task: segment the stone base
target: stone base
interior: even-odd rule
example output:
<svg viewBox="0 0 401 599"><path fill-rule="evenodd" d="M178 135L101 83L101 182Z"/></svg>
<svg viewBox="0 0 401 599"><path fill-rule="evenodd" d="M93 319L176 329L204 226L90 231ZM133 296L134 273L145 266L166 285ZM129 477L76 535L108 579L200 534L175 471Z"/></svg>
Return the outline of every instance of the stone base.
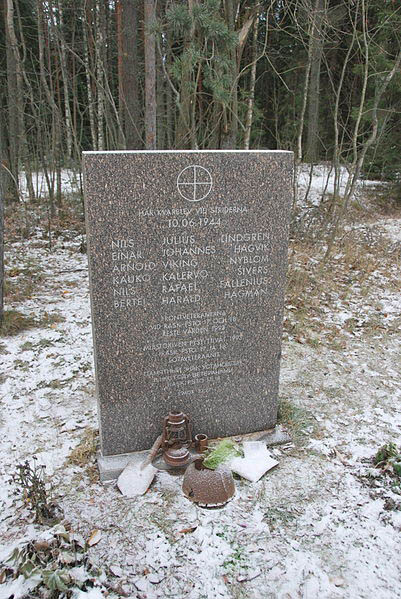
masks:
<svg viewBox="0 0 401 599"><path fill-rule="evenodd" d="M149 450L144 451L108 456L103 456L100 452L97 458L100 477L100 481L106 483L115 481L130 461L134 460L141 464L149 454ZM262 431L231 437L235 440L240 441L264 441L268 447L288 443L292 441L290 434L279 426L268 430ZM161 459L155 459L154 464L157 468L177 473L177 468L167 466ZM180 468L180 474L185 470ZM217 441L212 439L209 441Z"/></svg>
<svg viewBox="0 0 401 599"><path fill-rule="evenodd" d="M271 429L264 431L257 432L244 435L240 437L241 441L262 441L266 443L267 447L277 445L281 445L292 442L292 439L288 432L279 425Z"/></svg>
<svg viewBox="0 0 401 599"><path fill-rule="evenodd" d="M144 461L149 453L149 451L143 451L139 452L135 452L126 454L122 454L110 456L103 456L99 451L97 458L98 466L100 477L100 481L105 483L115 481L128 464L130 461L137 460L139 464Z"/></svg>

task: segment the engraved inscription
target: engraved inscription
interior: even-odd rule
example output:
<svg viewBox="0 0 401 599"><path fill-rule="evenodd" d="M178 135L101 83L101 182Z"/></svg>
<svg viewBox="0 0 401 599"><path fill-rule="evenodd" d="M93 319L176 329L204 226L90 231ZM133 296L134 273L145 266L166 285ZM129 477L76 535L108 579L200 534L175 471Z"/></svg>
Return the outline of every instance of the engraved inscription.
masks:
<svg viewBox="0 0 401 599"><path fill-rule="evenodd" d="M267 151L203 152L172 151L166 152L129 151L112 153L92 152L84 157L87 222L97 390L101 421L102 453L106 456L144 449L152 444L155 433L170 410L179 409L190 415L198 432L203 432L210 437L240 434L274 426L276 416L284 281L291 187L291 154Z"/></svg>
<svg viewBox="0 0 401 599"><path fill-rule="evenodd" d="M124 309L133 309L133 308L146 305L145 293L143 288L145 284L152 282L152 273L156 267L155 261L144 259L143 251L138 247L134 239L112 239L111 244L112 278L112 285L111 289L113 298L113 307L119 310Z"/></svg>

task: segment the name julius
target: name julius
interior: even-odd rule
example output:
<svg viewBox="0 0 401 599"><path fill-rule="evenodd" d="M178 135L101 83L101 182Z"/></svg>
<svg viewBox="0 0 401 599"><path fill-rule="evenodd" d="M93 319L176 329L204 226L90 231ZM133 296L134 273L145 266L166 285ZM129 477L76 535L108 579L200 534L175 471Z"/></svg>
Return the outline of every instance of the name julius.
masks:
<svg viewBox="0 0 401 599"><path fill-rule="evenodd" d="M165 258L192 258L193 256L210 255L215 254L216 250L214 245L200 246L196 244L196 239L194 235L181 234L183 235L172 235L164 236L162 240L162 256Z"/></svg>

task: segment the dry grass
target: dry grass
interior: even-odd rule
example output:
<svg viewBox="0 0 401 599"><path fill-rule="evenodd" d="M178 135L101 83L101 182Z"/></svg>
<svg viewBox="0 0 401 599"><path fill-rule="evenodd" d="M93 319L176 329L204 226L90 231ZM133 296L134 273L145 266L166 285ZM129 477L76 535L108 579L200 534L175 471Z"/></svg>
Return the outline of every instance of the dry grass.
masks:
<svg viewBox="0 0 401 599"><path fill-rule="evenodd" d="M44 276L40 266L37 261L22 251L16 254L16 259L19 261L17 265L13 264L9 265L6 257L5 263L5 277L4 294L9 302L22 302L34 296L44 282Z"/></svg>
<svg viewBox="0 0 401 599"><path fill-rule="evenodd" d="M16 310L4 310L4 316L3 321L0 326L0 335L4 337L16 335L23 331L38 326L34 318L30 316L27 316Z"/></svg>
<svg viewBox="0 0 401 599"><path fill-rule="evenodd" d="M26 266L28 267L20 268L14 267L6 270L5 275L5 289L4 287L5 297L11 302L22 302L34 296L43 280L43 275L37 266Z"/></svg>
<svg viewBox="0 0 401 599"><path fill-rule="evenodd" d="M352 296L354 300L359 297L362 306L369 303L372 290L377 288L379 276L388 289L395 291L400 289L401 285L394 275L395 258L391 251L392 245L377 227L363 224L345 231L334 247L329 261L324 262L323 258L325 250L324 243L312 243L306 239L291 240L286 296L286 304L287 308L284 323L284 330L297 342L316 348L323 344L331 349L340 351L344 349L347 340L341 332L351 333L355 330L365 335L376 334L378 330L395 328L387 323L378 306L377 314L360 324L356 319L348 319L340 326L327 321L327 313L331 313L334 306L342 307L347 311L348 299Z"/></svg>
<svg viewBox="0 0 401 599"><path fill-rule="evenodd" d="M378 212L382 215L396 218L400 216L401 200L401 182L393 182L375 187L371 187L367 190L366 194L370 201Z"/></svg>
<svg viewBox="0 0 401 599"><path fill-rule="evenodd" d="M49 218L49 202L45 197L32 202L28 201L21 203L12 203L7 206L5 212L5 236L6 242L20 241L22 239L27 239L31 236L34 229L38 227L42 230L42 238L47 245L51 245L51 239L57 238L68 239L77 235L84 235L85 229L82 199L76 194L72 193L63 195L61 207L55 207L55 215Z"/></svg>
<svg viewBox="0 0 401 599"><path fill-rule="evenodd" d="M55 328L55 325L59 323L65 322L65 317L60 314L56 312L52 313L44 312L36 322L37 322L37 326Z"/></svg>
<svg viewBox="0 0 401 599"><path fill-rule="evenodd" d="M67 464L72 464L84 469L87 476L91 484L99 482L99 472L95 458L97 453L99 442L99 433L97 429L87 428L83 434L80 442L71 452L67 460Z"/></svg>
<svg viewBox="0 0 401 599"><path fill-rule="evenodd" d="M97 430L88 427L85 431L79 444L73 449L68 458L68 463L83 467L88 466L94 459L96 455L98 443L99 434Z"/></svg>
<svg viewBox="0 0 401 599"><path fill-rule="evenodd" d="M290 249L290 256L287 282L287 303L300 308L305 308L309 311L311 307L317 307L323 302L335 295L344 300L347 296L351 286L359 285L362 297L369 290L369 277L380 269L385 274L394 261L389 260L388 250L389 244L379 233L367 227L359 229L353 229L345 234L335 245L333 249L331 258L326 264L323 260L325 245L312 244L304 240L293 240Z"/></svg>
<svg viewBox="0 0 401 599"><path fill-rule="evenodd" d="M54 328L57 323L64 322L65 318L59 314L55 313L51 314L45 312L40 318L36 319L32 316L28 316L16 310L4 310L4 319L0 326L0 336L5 337L14 336L26 330L37 327L49 327Z"/></svg>
<svg viewBox="0 0 401 599"><path fill-rule="evenodd" d="M317 436L317 427L316 422L311 412L299 406L287 399L280 399L278 410L278 423L284 426L289 432L292 438L297 445L302 444L305 437L310 438L310 436Z"/></svg>

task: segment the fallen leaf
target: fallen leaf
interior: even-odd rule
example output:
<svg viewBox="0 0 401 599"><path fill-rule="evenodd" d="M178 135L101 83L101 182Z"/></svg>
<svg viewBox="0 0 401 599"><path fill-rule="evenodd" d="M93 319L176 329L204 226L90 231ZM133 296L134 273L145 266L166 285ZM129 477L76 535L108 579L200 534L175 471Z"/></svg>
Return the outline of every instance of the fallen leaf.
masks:
<svg viewBox="0 0 401 599"><path fill-rule="evenodd" d="M88 540L87 541L88 546L93 546L97 544L100 540L102 535L101 531L99 529L95 529L91 534Z"/></svg>
<svg viewBox="0 0 401 599"><path fill-rule="evenodd" d="M336 456L343 465L347 466L348 464L344 456L338 451L336 447L333 448Z"/></svg>
<svg viewBox="0 0 401 599"><path fill-rule="evenodd" d="M38 541L34 543L34 547L36 551L45 551L49 549L50 548L50 544L48 542L44 541Z"/></svg>
<svg viewBox="0 0 401 599"><path fill-rule="evenodd" d="M190 533L194 532L197 528L197 526L193 527L185 528L179 531L179 533L183 534Z"/></svg>
<svg viewBox="0 0 401 599"><path fill-rule="evenodd" d="M5 582L6 578L6 570L4 569L0 574L0 584L3 584Z"/></svg>
<svg viewBox="0 0 401 599"><path fill-rule="evenodd" d="M75 533L70 534L70 538L71 542L75 542L79 547L84 548L85 546L85 541L83 536L79 534Z"/></svg>

